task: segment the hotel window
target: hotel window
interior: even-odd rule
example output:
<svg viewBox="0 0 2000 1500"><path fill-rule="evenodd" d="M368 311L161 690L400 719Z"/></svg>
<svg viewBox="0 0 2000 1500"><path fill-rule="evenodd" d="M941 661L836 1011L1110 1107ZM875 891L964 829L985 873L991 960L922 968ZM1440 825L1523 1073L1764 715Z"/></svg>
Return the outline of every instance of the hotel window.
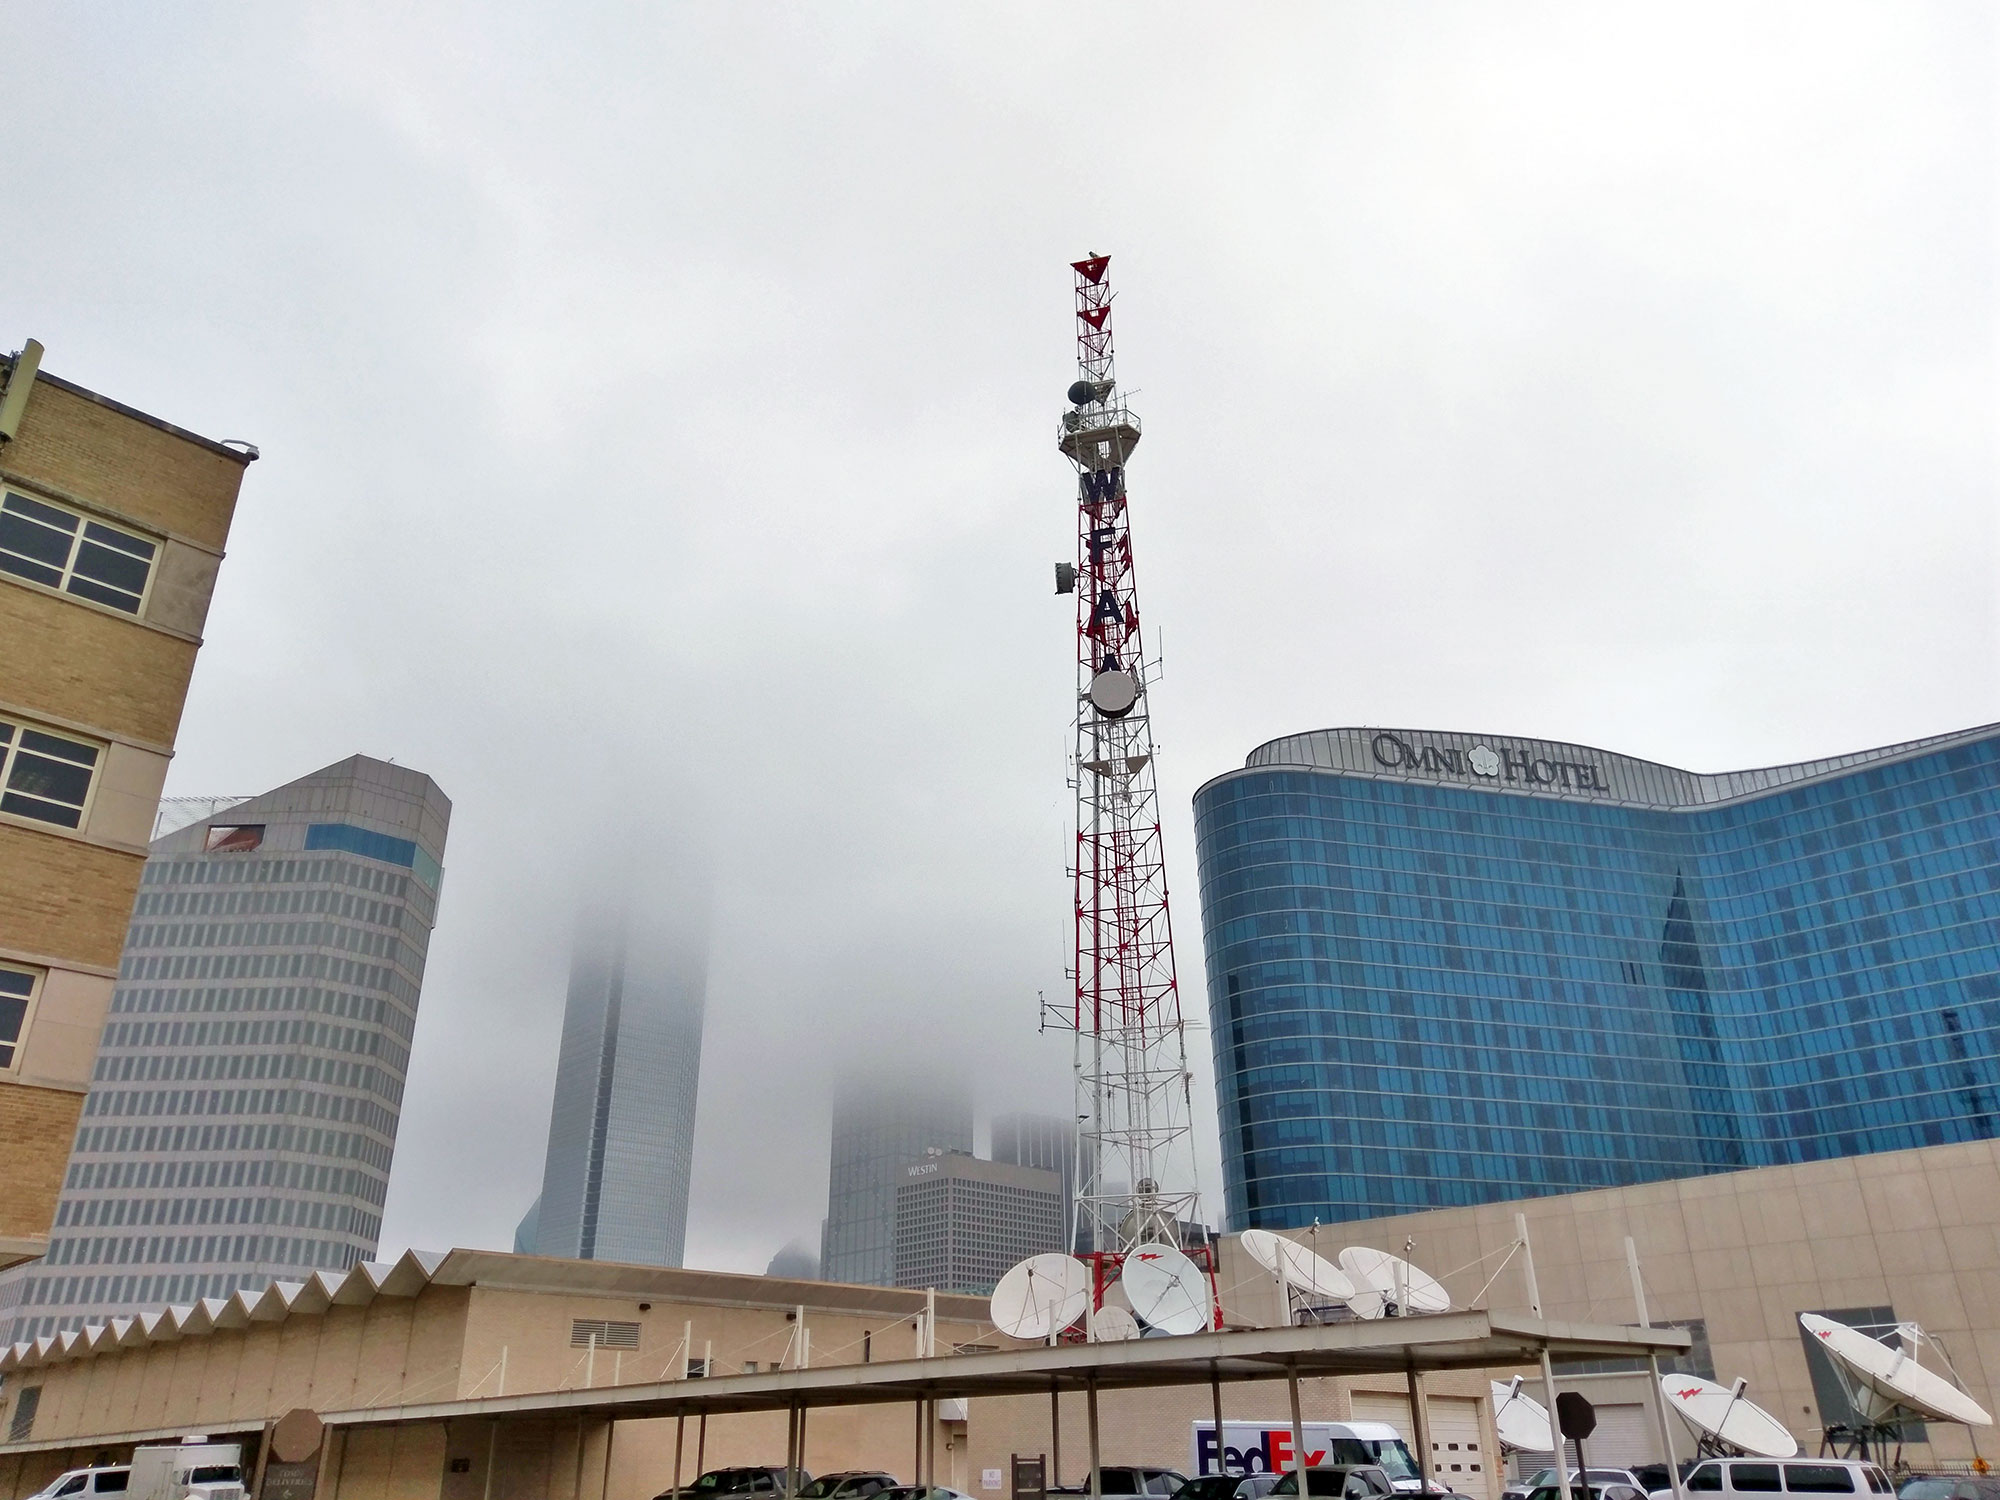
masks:
<svg viewBox="0 0 2000 1500"><path fill-rule="evenodd" d="M38 986L40 971L0 963L0 1072L10 1071L18 1065L22 1052L28 1017Z"/></svg>
<svg viewBox="0 0 2000 1500"><path fill-rule="evenodd" d="M134 615L139 613L158 551L156 542L53 505L10 491L0 501L0 572L28 580Z"/></svg>
<svg viewBox="0 0 2000 1500"><path fill-rule="evenodd" d="M80 827L102 752L99 747L27 725L0 719L0 811L69 828Z"/></svg>

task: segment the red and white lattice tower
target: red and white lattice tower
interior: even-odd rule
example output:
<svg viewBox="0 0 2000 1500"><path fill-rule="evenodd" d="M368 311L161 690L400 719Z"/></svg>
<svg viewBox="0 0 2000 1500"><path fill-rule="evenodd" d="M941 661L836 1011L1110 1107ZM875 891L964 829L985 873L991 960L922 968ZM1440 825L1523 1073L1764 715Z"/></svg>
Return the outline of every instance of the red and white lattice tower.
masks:
<svg viewBox="0 0 2000 1500"><path fill-rule="evenodd" d="M1198 1220L1187 1057L1172 943L1149 703L1149 677L1158 675L1145 658L1127 499L1126 464L1141 435L1115 381L1107 256L1074 262L1079 380L1071 386L1057 441L1078 472L1078 536L1074 579L1078 656L1076 741L1075 956L1073 1002L1048 1007L1047 1023L1075 1031L1079 1158L1076 1189L1077 1245L1096 1260L1098 1291L1132 1247L1148 1243L1181 1244L1181 1223Z"/></svg>

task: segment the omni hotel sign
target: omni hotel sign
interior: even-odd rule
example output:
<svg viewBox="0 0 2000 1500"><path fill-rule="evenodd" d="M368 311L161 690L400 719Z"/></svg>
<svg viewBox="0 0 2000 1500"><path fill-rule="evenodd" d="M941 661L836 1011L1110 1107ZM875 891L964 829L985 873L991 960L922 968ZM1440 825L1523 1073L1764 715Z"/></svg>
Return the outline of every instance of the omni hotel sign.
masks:
<svg viewBox="0 0 2000 1500"><path fill-rule="evenodd" d="M1607 792L1611 791L1601 767L1589 763L1545 758L1524 750L1497 749L1479 743L1467 750L1433 744L1414 745L1391 732L1375 733L1369 745L1375 762L1383 768L1476 778L1550 789Z"/></svg>

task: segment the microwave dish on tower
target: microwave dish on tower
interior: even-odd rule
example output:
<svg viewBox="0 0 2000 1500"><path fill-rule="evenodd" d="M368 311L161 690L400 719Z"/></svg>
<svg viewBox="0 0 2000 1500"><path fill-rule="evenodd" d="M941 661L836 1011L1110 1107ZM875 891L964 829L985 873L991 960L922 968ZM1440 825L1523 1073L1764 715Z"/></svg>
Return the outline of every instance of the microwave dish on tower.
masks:
<svg viewBox="0 0 2000 1500"><path fill-rule="evenodd" d="M1992 1425L1992 1416L1966 1393L1940 1375L1920 1365L1909 1348L1891 1348L1861 1331L1816 1314L1799 1314L1800 1324L1826 1352L1848 1385L1856 1411L1872 1426L1894 1426L1905 1420L1934 1421L1973 1426ZM1899 1340L1908 1344L1914 1335L1914 1330Z"/></svg>
<svg viewBox="0 0 2000 1500"><path fill-rule="evenodd" d="M1123 1260L1121 1282L1136 1315L1153 1329L1173 1336L1201 1332L1212 1327L1213 1309L1206 1273L1181 1252L1162 1245L1142 1245L1128 1252Z"/></svg>
<svg viewBox="0 0 2000 1500"><path fill-rule="evenodd" d="M1108 256L1093 255L1072 264L1078 367L1054 436L1075 471L1075 563L1058 565L1058 588L1075 594L1073 925L1073 990L1043 1011L1042 1026L1071 1032L1079 1133L1071 1243L1092 1262L1092 1302L1096 1308L1138 1250L1193 1248L1208 1283L1200 1316L1213 1327L1214 1248L1200 1224L1190 1073L1173 950L1150 704L1159 664L1146 654L1136 575L1127 466L1142 432L1116 380ZM1177 1327L1194 1315L1183 1309L1170 1316Z"/></svg>
<svg viewBox="0 0 2000 1500"><path fill-rule="evenodd" d="M1659 1378L1666 1403L1696 1435L1698 1457L1762 1457L1781 1459L1796 1457L1800 1450L1797 1440L1778 1419L1743 1396L1747 1382L1740 1378L1729 1388L1695 1375L1667 1374Z"/></svg>
<svg viewBox="0 0 2000 1500"><path fill-rule="evenodd" d="M1062 1332L1084 1314L1092 1291L1090 1270L1070 1255L1045 1254L1028 1257L1011 1268L998 1282L988 1304L995 1328L1013 1338L1041 1343Z"/></svg>

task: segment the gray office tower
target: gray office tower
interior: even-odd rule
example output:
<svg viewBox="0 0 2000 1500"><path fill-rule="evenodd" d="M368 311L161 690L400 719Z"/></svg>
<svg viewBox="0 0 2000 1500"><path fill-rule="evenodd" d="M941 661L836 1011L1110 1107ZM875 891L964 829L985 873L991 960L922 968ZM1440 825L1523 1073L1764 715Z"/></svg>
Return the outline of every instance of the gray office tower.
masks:
<svg viewBox="0 0 2000 1500"><path fill-rule="evenodd" d="M358 755L158 838L151 845L47 1257L14 1276L0 1311L0 1344L102 1322L107 1318L346 1269L376 1251L451 808L429 776Z"/></svg>
<svg viewBox="0 0 2000 1500"><path fill-rule="evenodd" d="M970 1155L973 1147L973 1111L968 1093L921 1078L888 1080L851 1075L837 1090L833 1111L828 1212L823 1232L820 1274L827 1281L888 1286L895 1284L896 1195L906 1168L932 1150Z"/></svg>
<svg viewBox="0 0 2000 1500"><path fill-rule="evenodd" d="M705 904L655 884L643 898L630 887L608 904L593 904L577 927L541 1191L532 1229L536 1254L668 1266L683 1262L705 1003Z"/></svg>
<svg viewBox="0 0 2000 1500"><path fill-rule="evenodd" d="M1066 1218L1073 1193L1077 1148L1076 1122L1068 1116L1014 1113L996 1116L991 1123L991 1161L1056 1172L1061 1179Z"/></svg>

